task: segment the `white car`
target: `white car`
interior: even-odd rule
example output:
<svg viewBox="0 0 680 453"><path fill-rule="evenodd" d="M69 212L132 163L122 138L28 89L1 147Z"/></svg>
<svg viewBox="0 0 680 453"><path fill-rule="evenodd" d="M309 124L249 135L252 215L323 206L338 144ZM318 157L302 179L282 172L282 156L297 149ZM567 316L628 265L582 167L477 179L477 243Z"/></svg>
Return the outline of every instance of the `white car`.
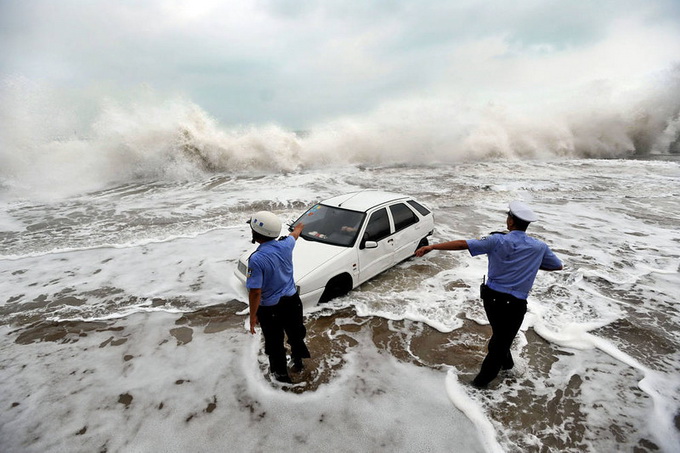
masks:
<svg viewBox="0 0 680 453"><path fill-rule="evenodd" d="M432 212L411 197L399 194L372 190L365 190L331 198L313 206L290 226L290 230L301 221L305 227L293 251L294 277L304 306L309 307L345 294L371 278L412 256L417 248L428 244L427 237L433 233L434 221ZM235 275L245 285L247 262L254 248L240 257Z"/></svg>

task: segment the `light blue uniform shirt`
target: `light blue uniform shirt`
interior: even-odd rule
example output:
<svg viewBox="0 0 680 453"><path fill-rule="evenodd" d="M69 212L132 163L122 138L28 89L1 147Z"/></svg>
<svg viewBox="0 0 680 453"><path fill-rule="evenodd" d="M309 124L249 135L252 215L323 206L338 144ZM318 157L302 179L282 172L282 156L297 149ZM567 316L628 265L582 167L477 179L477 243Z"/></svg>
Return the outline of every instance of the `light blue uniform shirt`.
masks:
<svg viewBox="0 0 680 453"><path fill-rule="evenodd" d="M296 241L291 235L282 240L273 240L260 244L256 251L249 257L246 285L247 289L262 289L262 294L260 305L265 306L276 305L281 297L295 295L296 289L293 274L292 254Z"/></svg>
<svg viewBox="0 0 680 453"><path fill-rule="evenodd" d="M493 234L479 240L467 240L469 251L472 256L483 254L488 254L488 272L487 285L494 290L515 296L520 299L527 299L539 269L559 269L563 264L546 244L529 236L524 231L514 230L506 234Z"/></svg>

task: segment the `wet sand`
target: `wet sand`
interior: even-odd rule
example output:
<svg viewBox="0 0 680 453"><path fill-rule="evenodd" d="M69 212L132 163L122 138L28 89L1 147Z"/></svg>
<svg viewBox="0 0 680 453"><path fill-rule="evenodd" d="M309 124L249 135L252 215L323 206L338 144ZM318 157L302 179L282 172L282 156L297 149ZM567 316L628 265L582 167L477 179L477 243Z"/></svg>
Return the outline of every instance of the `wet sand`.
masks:
<svg viewBox="0 0 680 453"><path fill-rule="evenodd" d="M655 451L660 448L651 440L643 436L626 419L619 425L608 426L605 431L591 423L580 404L584 384L592 378L588 373L575 373L559 388L536 390L544 382L550 388L547 378L559 357L571 355L570 351L549 344L530 329L516 340L522 348L516 371L504 372L486 391L465 386L470 396L485 409L494 424L504 427L505 437L498 440L513 451L586 451L592 448L591 440L602 436L611 437L614 443L636 444L635 451ZM485 354L485 347L491 328L463 318L463 327L448 333L442 333L422 323L410 321L392 321L377 317L359 317L352 308L338 309L324 309L307 316L308 344L313 356L302 373L292 374L294 386L271 385L281 391L300 394L317 391L334 380L345 364L343 358L352 348L362 348L361 342L369 339L384 354L389 354L400 361L440 370L455 368L461 382L466 383L476 374ZM97 321L36 322L13 328L7 335L18 348L28 348L37 343L75 344L89 336L100 338L98 348L122 346L130 340L127 317L115 320ZM244 326L244 304L236 300L187 313L171 315L175 322L162 324L168 330L162 342L172 342L178 349L204 335L238 334L249 335ZM636 385L641 376L631 369L627 376L621 377L630 381L630 392L621 398L642 401L649 399ZM118 402L128 407L136 397L133 391L119 394ZM623 321L601 330L603 335L616 329L634 329ZM260 371L267 376L267 361L261 346L258 358ZM119 366L136 359L132 354L122 354ZM211 413L218 403L216 399L207 403L204 413ZM645 343L650 339L649 334L638 334ZM10 410L26 402L12 401ZM680 416L676 416L675 425L680 430ZM82 435L88 430L86 425L77 434ZM176 384L181 385L185 380L179 379Z"/></svg>

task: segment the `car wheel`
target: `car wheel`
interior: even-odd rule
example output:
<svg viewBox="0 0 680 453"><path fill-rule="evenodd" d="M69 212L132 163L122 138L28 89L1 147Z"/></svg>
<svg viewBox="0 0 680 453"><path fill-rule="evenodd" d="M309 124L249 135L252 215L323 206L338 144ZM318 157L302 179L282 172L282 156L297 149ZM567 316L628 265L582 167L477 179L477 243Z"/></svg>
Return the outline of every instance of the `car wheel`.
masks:
<svg viewBox="0 0 680 453"><path fill-rule="evenodd" d="M327 302L334 298L346 295L352 288L352 281L351 277L347 274L342 274L332 278L327 284L323 293L319 301L319 303Z"/></svg>
<svg viewBox="0 0 680 453"><path fill-rule="evenodd" d="M427 238L426 237L421 239L416 249L417 250L422 247L428 246L429 244L429 242Z"/></svg>

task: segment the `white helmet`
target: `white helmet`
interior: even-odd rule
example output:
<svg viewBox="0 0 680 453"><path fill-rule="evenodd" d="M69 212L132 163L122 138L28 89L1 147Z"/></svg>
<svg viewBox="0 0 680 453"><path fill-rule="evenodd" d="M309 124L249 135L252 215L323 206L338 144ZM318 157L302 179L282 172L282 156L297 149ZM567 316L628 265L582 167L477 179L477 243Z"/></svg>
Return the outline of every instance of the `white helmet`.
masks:
<svg viewBox="0 0 680 453"><path fill-rule="evenodd" d="M268 238L275 238L280 236L282 224L278 217L273 213L265 211L260 211L253 215L248 223L250 224L252 230Z"/></svg>

